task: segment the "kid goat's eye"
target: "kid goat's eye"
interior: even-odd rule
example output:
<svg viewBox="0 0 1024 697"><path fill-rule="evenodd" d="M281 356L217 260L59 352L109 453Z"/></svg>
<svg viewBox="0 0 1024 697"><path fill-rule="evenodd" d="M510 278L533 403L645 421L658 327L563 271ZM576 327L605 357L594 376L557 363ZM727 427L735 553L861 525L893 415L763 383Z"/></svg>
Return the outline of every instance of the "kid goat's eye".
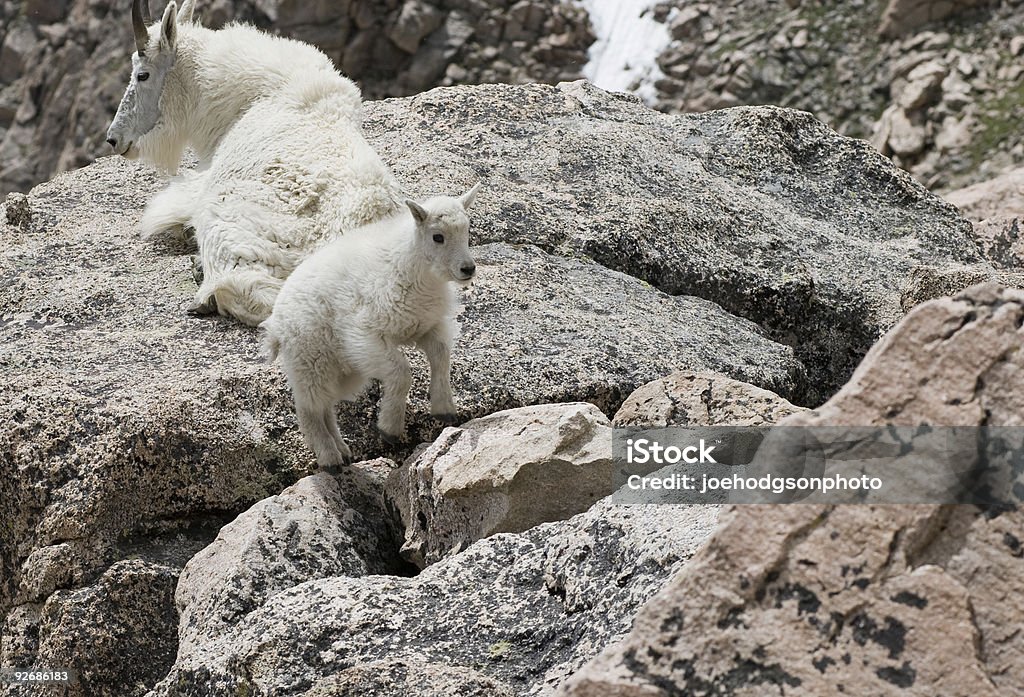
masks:
<svg viewBox="0 0 1024 697"><path fill-rule="evenodd" d="M444 236L441 234L434 234L432 238L434 242L439 244L443 244L445 240Z"/></svg>
<svg viewBox="0 0 1024 697"><path fill-rule="evenodd" d="M144 81L148 80L149 76L149 72L140 72L137 76L138 81Z"/></svg>

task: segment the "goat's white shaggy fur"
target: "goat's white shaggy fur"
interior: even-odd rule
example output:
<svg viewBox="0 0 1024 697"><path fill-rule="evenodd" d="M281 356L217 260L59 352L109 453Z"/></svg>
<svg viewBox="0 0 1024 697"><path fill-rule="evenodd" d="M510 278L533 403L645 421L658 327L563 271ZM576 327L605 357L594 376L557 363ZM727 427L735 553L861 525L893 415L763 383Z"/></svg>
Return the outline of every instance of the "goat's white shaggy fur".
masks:
<svg viewBox="0 0 1024 697"><path fill-rule="evenodd" d="M152 237L179 231L185 224L195 229L204 276L193 306L197 311L218 311L255 326L269 315L281 284L302 258L326 240L397 211L400 199L393 175L365 140L361 129L362 105L358 88L335 70L327 56L308 44L269 35L249 26L233 25L215 32L191 22L191 7L185 14L189 20L175 25L171 2L162 20L149 28L150 43L143 60L155 64L162 52L176 52L162 89L159 122L124 152L174 170L185 147L190 145L200 158L200 169L177 178L150 202L141 221L143 236ZM134 86L143 92L151 80Z"/></svg>
<svg viewBox="0 0 1024 697"><path fill-rule="evenodd" d="M383 387L377 427L385 440L401 439L411 378L409 363L400 347L414 344L426 354L430 367L431 413L442 418L454 417L455 410L450 381L450 348L457 326L454 317L457 306L453 282L469 281L476 269L468 247L469 221L465 211L475 198L479 184L461 198L435 197L420 204L407 200L408 210L357 230L325 246L301 263L284 283L270 317L261 326L266 330L265 347L272 359L279 359L293 391L300 430L323 468L349 462L352 454L340 433L332 406L340 399L353 400L371 379L378 379Z"/></svg>

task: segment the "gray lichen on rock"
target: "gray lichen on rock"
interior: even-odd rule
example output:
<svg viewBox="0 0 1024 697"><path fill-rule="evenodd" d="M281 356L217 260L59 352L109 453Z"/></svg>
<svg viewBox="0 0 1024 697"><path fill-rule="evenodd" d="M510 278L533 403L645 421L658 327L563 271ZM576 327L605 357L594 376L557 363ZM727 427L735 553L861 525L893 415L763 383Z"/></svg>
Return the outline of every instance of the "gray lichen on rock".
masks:
<svg viewBox="0 0 1024 697"><path fill-rule="evenodd" d="M27 231L32 225L32 212L28 196L24 194L13 192L8 195L4 204L6 223L23 231Z"/></svg>

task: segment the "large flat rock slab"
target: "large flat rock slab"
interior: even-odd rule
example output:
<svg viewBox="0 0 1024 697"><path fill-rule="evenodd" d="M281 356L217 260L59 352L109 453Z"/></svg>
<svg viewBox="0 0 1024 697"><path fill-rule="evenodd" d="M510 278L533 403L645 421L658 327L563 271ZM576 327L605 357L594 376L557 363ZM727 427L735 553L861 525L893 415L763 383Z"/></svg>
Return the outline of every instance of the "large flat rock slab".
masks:
<svg viewBox="0 0 1024 697"><path fill-rule="evenodd" d="M549 251L588 256L604 265L643 279L670 293L701 296L765 326L774 338L795 347L811 376L810 389L797 402L820 404L844 383L868 348L902 316L899 289L914 266L949 262L982 263L968 224L953 207L933 195L863 141L842 137L805 112L768 107L742 107L698 114L668 115L649 110L633 97L609 94L582 82L550 86L489 85L455 90L437 89L415 97L368 104L366 126L370 140L416 195L437 189L456 190L477 178L485 184L475 212L480 240L536 244Z"/></svg>

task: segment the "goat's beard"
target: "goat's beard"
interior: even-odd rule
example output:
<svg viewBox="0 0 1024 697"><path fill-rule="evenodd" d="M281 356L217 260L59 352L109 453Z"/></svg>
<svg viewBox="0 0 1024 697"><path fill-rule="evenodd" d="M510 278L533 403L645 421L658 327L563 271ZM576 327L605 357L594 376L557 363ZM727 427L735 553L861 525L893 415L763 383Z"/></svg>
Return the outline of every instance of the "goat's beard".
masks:
<svg viewBox="0 0 1024 697"><path fill-rule="evenodd" d="M172 175L177 173L185 145L184 139L164 128L162 123L158 123L154 128L138 139L125 155L129 159L142 159L156 168L167 172ZM135 150L134 157L131 157L131 150Z"/></svg>

